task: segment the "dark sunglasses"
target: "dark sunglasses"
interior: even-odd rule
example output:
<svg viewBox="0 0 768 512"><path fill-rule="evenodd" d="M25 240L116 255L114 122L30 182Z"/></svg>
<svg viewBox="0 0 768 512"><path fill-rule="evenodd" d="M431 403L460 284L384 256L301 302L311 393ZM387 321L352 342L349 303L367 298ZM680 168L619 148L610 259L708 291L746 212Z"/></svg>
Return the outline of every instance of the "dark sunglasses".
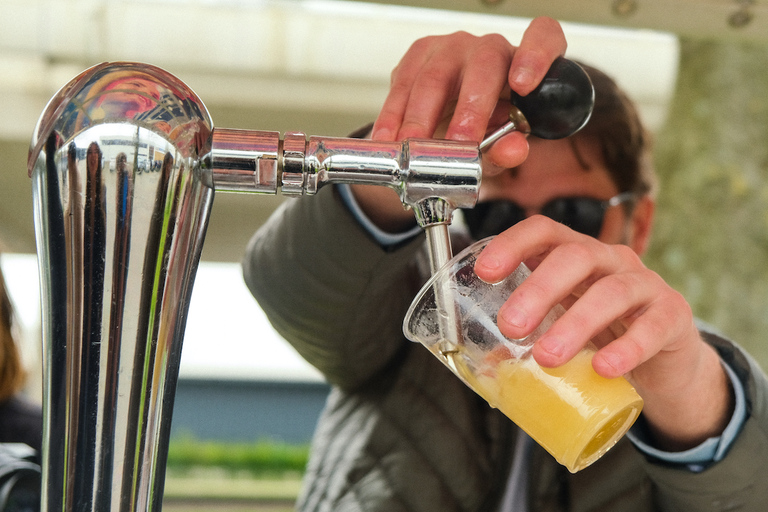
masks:
<svg viewBox="0 0 768 512"><path fill-rule="evenodd" d="M624 192L605 200L586 197L567 197L555 198L544 205L538 213L563 224L578 232L597 238L602 230L605 213L609 208L636 199L636 194L632 192ZM526 218L526 211L516 203L506 200L495 200L478 203L473 209L462 209L466 224L473 238L479 240L489 236L496 235Z"/></svg>

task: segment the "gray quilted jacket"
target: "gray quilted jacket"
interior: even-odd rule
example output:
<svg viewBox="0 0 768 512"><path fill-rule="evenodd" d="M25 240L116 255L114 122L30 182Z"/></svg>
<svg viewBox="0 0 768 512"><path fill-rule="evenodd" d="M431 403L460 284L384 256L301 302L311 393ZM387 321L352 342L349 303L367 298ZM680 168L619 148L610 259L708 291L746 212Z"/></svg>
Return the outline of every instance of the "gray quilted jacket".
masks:
<svg viewBox="0 0 768 512"><path fill-rule="evenodd" d="M309 362L321 370L333 387L316 431L298 511L354 511L497 511L508 478L516 432L516 426L463 385L425 349L404 339L401 329L402 319L421 281L417 262L424 242L418 239L387 253L368 237L337 198L330 186L314 197L288 200L254 236L244 260L244 279L275 327ZM529 468L529 511L768 511L768 383L756 364L733 344L709 334L705 335L743 380L748 396L750 417L727 458L698 474L648 461L625 439L594 465L572 476L537 446Z"/></svg>

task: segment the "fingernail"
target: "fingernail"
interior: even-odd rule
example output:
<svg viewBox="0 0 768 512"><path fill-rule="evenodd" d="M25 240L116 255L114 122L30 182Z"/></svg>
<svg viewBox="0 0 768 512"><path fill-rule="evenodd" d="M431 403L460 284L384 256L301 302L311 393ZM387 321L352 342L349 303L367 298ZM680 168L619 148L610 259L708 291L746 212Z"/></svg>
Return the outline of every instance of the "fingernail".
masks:
<svg viewBox="0 0 768 512"><path fill-rule="evenodd" d="M371 138L375 140L388 141L393 140L392 132L388 129L384 128L374 130L371 134Z"/></svg>
<svg viewBox="0 0 768 512"><path fill-rule="evenodd" d="M534 74L532 69L527 67L518 67L512 74L512 85L516 85L520 87L527 87L532 85Z"/></svg>
<svg viewBox="0 0 768 512"><path fill-rule="evenodd" d="M503 307L499 314L505 323L518 328L524 328L527 323L527 313L516 306Z"/></svg>
<svg viewBox="0 0 768 512"><path fill-rule="evenodd" d="M557 358L561 357L564 351L564 344L563 340L558 337L546 335L539 339L538 344L541 350L542 350L548 354Z"/></svg>
<svg viewBox="0 0 768 512"><path fill-rule="evenodd" d="M605 352L601 354L602 361L608 366L618 375L625 373L621 371L622 362L621 359L617 354L609 352Z"/></svg>
<svg viewBox="0 0 768 512"><path fill-rule="evenodd" d="M501 261L497 257L490 253L481 252L477 259L475 263L475 268L477 272L478 269L488 271L493 271L501 267Z"/></svg>

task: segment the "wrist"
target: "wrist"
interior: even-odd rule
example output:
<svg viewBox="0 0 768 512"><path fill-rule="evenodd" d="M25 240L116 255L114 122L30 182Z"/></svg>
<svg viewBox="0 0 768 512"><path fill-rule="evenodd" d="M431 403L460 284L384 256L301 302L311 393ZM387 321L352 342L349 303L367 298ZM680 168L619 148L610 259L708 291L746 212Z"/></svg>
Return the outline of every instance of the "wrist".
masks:
<svg viewBox="0 0 768 512"><path fill-rule="evenodd" d="M732 384L716 352L702 341L700 346L703 348L699 364L694 366L694 371L685 384L673 378L668 380L675 384L656 391L637 390L645 400L644 415L654 443L660 449L671 452L683 451L695 447L710 438L720 436L732 418L735 405L735 397Z"/></svg>
<svg viewBox="0 0 768 512"><path fill-rule="evenodd" d="M632 443L642 452L651 458L671 464L684 466L694 472L701 472L710 465L723 459L738 437L748 417L746 395L743 383L739 379L734 370L723 361L722 366L725 370L735 395L735 409L727 425L720 436L709 438L696 446L687 450L670 452L661 449L655 443L643 414L627 434Z"/></svg>

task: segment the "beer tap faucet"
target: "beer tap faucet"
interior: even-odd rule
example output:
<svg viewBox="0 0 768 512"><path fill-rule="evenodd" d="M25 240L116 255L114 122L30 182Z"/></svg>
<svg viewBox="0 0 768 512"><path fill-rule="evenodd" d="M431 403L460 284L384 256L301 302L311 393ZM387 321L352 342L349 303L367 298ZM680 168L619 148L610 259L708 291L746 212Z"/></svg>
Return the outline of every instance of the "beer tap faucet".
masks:
<svg viewBox="0 0 768 512"><path fill-rule="evenodd" d="M120 511L161 510L171 415L190 297L215 191L292 195L313 194L329 183L363 183L392 187L425 228L447 224L454 208L474 206L481 176L479 149L475 143L426 140L391 142L323 137L306 138L304 134L215 128L203 103L183 82L158 67L125 62L98 64L75 77L50 100L34 129L27 169L32 178L39 267L41 275L44 397L43 510Z"/></svg>
<svg viewBox="0 0 768 512"><path fill-rule="evenodd" d="M474 207L480 186L481 157L476 143L439 140L411 139L400 142L385 142L362 139L347 139L312 136L307 140L303 133L287 133L281 141L277 132L258 132L216 128L213 135L212 167L215 190L275 194L279 188L283 195L315 194L321 186L332 183L366 184L386 186L396 191L404 205L412 209L418 223L427 232L433 271L450 257L450 247L447 243L447 228L455 209Z"/></svg>
<svg viewBox="0 0 768 512"><path fill-rule="evenodd" d="M427 233L434 270L452 255L446 231L454 209L475 206L480 185L482 152L476 143L414 139L398 142L307 136L303 134L215 128L205 106L190 88L165 70L145 64L121 62L96 65L74 78L49 101L34 130L27 168L33 181L34 213L42 302L44 440L42 510L127 511L161 510L171 417L190 297L215 191L294 195L313 194L328 183L380 184L394 189ZM535 130L535 123L523 100L517 104Z"/></svg>

